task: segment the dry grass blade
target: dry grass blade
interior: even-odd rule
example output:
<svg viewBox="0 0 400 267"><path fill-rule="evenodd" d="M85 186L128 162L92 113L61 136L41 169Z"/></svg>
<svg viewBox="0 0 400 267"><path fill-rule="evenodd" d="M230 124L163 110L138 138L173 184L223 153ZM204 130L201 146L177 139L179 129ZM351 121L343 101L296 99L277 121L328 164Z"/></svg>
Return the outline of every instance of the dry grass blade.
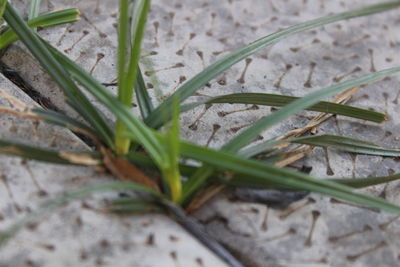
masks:
<svg viewBox="0 0 400 267"><path fill-rule="evenodd" d="M287 133L277 138L276 140L286 140L286 139L298 137L310 131L313 134L317 132L316 127L318 126L333 116L333 114L321 113L313 118L305 127L287 132ZM307 145L302 145L298 147L285 153L285 159L282 160L275 163L276 166L280 167L284 167L289 165L301 159L308 153L312 151L313 146ZM346 103L351 100L354 95L358 92L361 87L355 87L339 94L333 98L332 102L335 103L342 104ZM284 143L274 147L274 149L282 149L288 147L291 143Z"/></svg>
<svg viewBox="0 0 400 267"><path fill-rule="evenodd" d="M7 100L7 101L11 106L20 111L24 111L32 108L30 108L30 107L23 102L22 101L6 92L3 88L0 88L0 97L3 99Z"/></svg>
<svg viewBox="0 0 400 267"><path fill-rule="evenodd" d="M0 113L5 113L13 115L18 117L31 119L34 120L43 120L43 119L34 114L29 111L21 111L6 107L2 106L0 106Z"/></svg>
<svg viewBox="0 0 400 267"><path fill-rule="evenodd" d="M98 166L102 164L102 160L97 158L95 158L89 155L72 153L63 151L62 151L57 154L62 158L65 159L74 164L76 164L88 166Z"/></svg>
<svg viewBox="0 0 400 267"><path fill-rule="evenodd" d="M36 120L44 120L32 112L33 107L27 105L23 102L15 97L6 92L4 89L0 88L0 98L6 100L9 104L11 107L0 106L0 113L5 113L20 117L25 118Z"/></svg>
<svg viewBox="0 0 400 267"><path fill-rule="evenodd" d="M306 145L302 145L284 154L285 159L279 161L275 163L275 166L280 167L284 167L289 165L303 158L308 153L312 151L314 147L312 146Z"/></svg>
<svg viewBox="0 0 400 267"><path fill-rule="evenodd" d="M205 204L205 203L211 199L219 193L225 188L225 185L212 185L200 191L199 191L193 199L188 205L185 209L187 213L191 213L195 211Z"/></svg>
<svg viewBox="0 0 400 267"><path fill-rule="evenodd" d="M0 106L0 113L5 113L22 118L26 118L31 120L42 121L54 124L57 124L63 126L73 131L74 132L82 134L91 138L94 143L99 144L101 143L91 130L90 132L87 127L81 127L84 126L79 124L77 125L73 125L65 121L63 123L62 118L60 121L50 120L43 115L47 112L47 115L53 111L47 110L43 110L34 106L30 106L26 104L17 98L10 94L5 91L4 89L0 88L0 97L8 102L11 107ZM70 118L64 117L68 119Z"/></svg>
<svg viewBox="0 0 400 267"><path fill-rule="evenodd" d="M313 118L305 127L287 132L287 133L275 139L278 140L283 140L297 137L311 131L312 135L316 133L316 127L327 120L333 116L333 114L323 113L321 113ZM342 104L346 103L351 100L354 95L359 91L360 87L356 87L346 91L335 96L332 101L333 103ZM279 149L287 147L290 143L285 143L279 145L273 148Z"/></svg>

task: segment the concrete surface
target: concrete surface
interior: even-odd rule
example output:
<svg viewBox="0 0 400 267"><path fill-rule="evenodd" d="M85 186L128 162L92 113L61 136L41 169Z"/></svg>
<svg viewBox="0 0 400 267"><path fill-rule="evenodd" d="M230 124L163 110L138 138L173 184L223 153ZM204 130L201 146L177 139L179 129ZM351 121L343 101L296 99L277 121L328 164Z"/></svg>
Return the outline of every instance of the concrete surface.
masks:
<svg viewBox="0 0 400 267"><path fill-rule="evenodd" d="M249 266L398 266L400 259L400 226L396 216L350 205L313 194L283 210L275 210L263 205L228 201L229 197L221 196L211 202L196 214L212 235L216 237ZM303 1L295 0L280 1L244 0L211 1L189 0L166 1L154 0L143 46L142 68L147 72L146 80L151 94L159 102L179 85L219 57L231 50L284 27L332 13L380 2L375 0L362 1L316 0ZM386 13L333 24L293 36L243 61L199 91L200 96L192 97L189 101L226 93L241 92L279 93L299 96L339 81L398 65L400 40L398 14L399 9ZM115 81L117 1L54 1L44 1L43 10L74 6L78 6L83 14L81 22L44 30L39 33L103 82ZM319 133L330 133L365 139L389 147L398 147L399 75L367 86L355 96L354 105L387 113L388 121L381 125L337 116L319 128ZM238 105L214 105L207 109L201 107L182 116L182 137L198 143L218 147L247 125L271 111L268 107L251 108ZM352 155L331 150L316 149L293 167L312 166L311 174L318 177L360 177L398 173L400 168L396 159ZM26 52L22 45L17 44L9 48L1 60L8 66L19 71L26 81L58 107L68 113L69 109L63 104L62 95ZM68 222L56 221L38 234L30 233L26 239L18 239L1 255L9 265L12 258L30 260L29 247L38 252L40 245L34 240L45 240L44 235L55 246L64 238L76 239L70 230L58 235L56 229L75 227L72 219ZM267 132L264 137L274 136L305 125L313 113L304 112ZM399 204L398 183L371 188L365 191ZM146 247L138 245L138 259L156 260L148 263L154 266L165 261L148 255L168 255L171 249L162 246L153 254L147 254ZM84 212L89 220L94 216L115 221L125 220L134 225L139 225L126 218L119 219L77 207L72 211L81 217ZM137 256L117 250L101 262L106 266L116 265L113 261ZM39 264L53 266L58 260L47 253L34 256ZM181 266L197 266L187 258L185 264L180 256L192 255L182 250L185 246L175 249ZM175 230L177 226L163 217L154 216L153 223L162 225L166 220ZM92 250L88 250L88 255L98 255L99 248L92 239ZM75 250L87 242L88 234L72 246ZM33 170L51 170L52 167L34 163ZM202 263L206 266L216 266L215 258L202 253L211 261ZM114 236L127 237L116 226ZM122 241L108 242L110 248L118 247ZM17 246L23 242L27 246L17 255ZM102 229L103 225L93 222L90 229ZM131 228L129 237L136 238L135 228ZM13 200L7 196L5 204L13 206ZM8 129L2 129L2 136L11 135ZM23 1L14 1L22 11ZM146 216L132 217L138 220L146 220ZM154 236L162 235L155 226ZM66 167L65 172L79 172ZM59 188L61 184L53 181L54 187ZM7 164L1 172L10 171ZM186 234L182 239L191 240ZM18 159L7 159L18 163ZM91 171L81 168L83 173ZM228 114L221 118L221 112ZM71 265L77 264L71 258Z"/></svg>

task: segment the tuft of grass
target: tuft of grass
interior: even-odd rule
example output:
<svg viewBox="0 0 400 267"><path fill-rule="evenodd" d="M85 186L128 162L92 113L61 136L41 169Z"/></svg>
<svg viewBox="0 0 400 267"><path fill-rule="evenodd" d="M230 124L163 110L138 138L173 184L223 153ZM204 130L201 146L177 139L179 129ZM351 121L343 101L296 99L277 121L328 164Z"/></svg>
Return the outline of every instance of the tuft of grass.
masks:
<svg viewBox="0 0 400 267"><path fill-rule="evenodd" d="M122 180L131 182L100 186L94 189L86 189L56 201L57 205L99 190L131 190L142 193L135 199L113 201L111 208L117 212L155 210L167 210L177 218L183 220L181 207L188 208L201 192L206 192L213 185L245 186L259 189L268 188L299 190L315 192L394 213L400 214L400 207L379 198L355 191L354 189L399 180L399 175L352 180L342 179L321 179L273 165L274 157L279 154L282 143L306 144L312 146L329 147L344 151L363 154L399 157L400 150L386 149L365 141L338 136L326 135L267 140L254 147L247 147L260 133L304 109L340 115L377 122L385 121L384 114L336 103L324 102L323 99L400 72L400 67L391 68L319 89L302 98L268 94L233 94L218 96L198 103L182 104L185 100L215 77L243 59L264 48L296 33L338 21L370 15L400 7L400 1L390 1L320 18L289 27L259 39L221 58L186 82L157 107L154 107L145 85L139 62L141 46L147 15L150 8L150 0L136 0L132 6L128 0L119 0L118 56L117 60L118 82L118 95L114 96L108 89L69 58L45 41L31 28L44 27L75 21L78 15L77 9L68 9L37 16L37 11L40 1L32 1L31 20L24 22L11 5L4 0L0 0L0 11L4 8L4 18L10 29L1 35L0 49L19 38L64 92L68 104L81 116L85 123L79 122L65 115L52 111L35 108L17 111L1 107L0 111L44 121L84 134L96 144L96 150L89 153L69 153L46 150L8 140L0 140L0 153L60 164L75 164L103 167ZM212 149L183 141L179 136L179 115L200 105L211 103L233 103L267 105L283 107L277 111L262 118L218 149ZM211 247L227 262L236 264L233 259L210 240L193 228L191 223L185 221L183 225L199 236L202 241ZM110 123L85 95L91 94L117 118L115 124ZM132 113L132 98L136 95L142 119ZM12 236L22 224L3 235L3 242ZM156 173L159 180L147 174L146 169ZM182 160L201 164L189 164Z"/></svg>

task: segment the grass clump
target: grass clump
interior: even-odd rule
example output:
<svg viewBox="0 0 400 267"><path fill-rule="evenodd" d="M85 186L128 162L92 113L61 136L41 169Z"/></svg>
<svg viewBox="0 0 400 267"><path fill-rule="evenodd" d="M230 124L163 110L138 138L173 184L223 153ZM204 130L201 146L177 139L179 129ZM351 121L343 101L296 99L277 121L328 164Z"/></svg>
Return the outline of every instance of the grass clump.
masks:
<svg viewBox="0 0 400 267"><path fill-rule="evenodd" d="M300 111L305 109L336 114L377 122L385 120L384 114L336 103L323 102L324 99L381 79L400 71L400 67L391 68L323 88L301 98L280 95L243 93L218 96L198 103L182 104L185 100L210 81L239 61L266 47L294 34L330 23L386 11L400 6L400 1L390 1L317 19L289 27L261 38L221 58L186 82L158 106L154 107L152 101L147 92L139 65L140 54L146 19L150 6L150 0L136 0L132 6L128 0L119 0L118 59L118 96L114 96L98 81L75 63L44 40L30 28L45 27L75 21L79 12L75 9L67 9L38 16L37 8L32 7L30 19L27 23L17 14L11 4L0 0L0 11L4 10L4 16L8 29L0 35L0 50L19 38L64 92L68 103L81 116L85 123L80 122L65 115L48 110L33 108L19 112L20 117L28 113L34 118L65 127L75 132L83 133L96 144L96 149L90 152L64 153L33 147L10 140L0 140L0 152L32 159L62 164L100 165L126 183L115 183L81 191L57 202L56 206L68 200L97 191L126 189L141 192L142 199L118 200L114 202L113 209L127 211L145 210L150 206L168 210L178 217L182 215L180 207L191 210L219 191L215 187L222 188L226 185L259 188L275 188L316 192L355 203L376 208L390 212L400 214L400 207L379 198L358 192L354 189L395 180L399 178L397 174L389 177L371 178L349 182L345 179L322 180L269 163L273 156L266 152L277 152L285 142L324 147L332 147L343 151L380 156L400 156L400 150L385 149L368 142L339 136L323 135L268 140L255 147L247 147L259 134ZM179 136L179 115L200 105L211 103L235 103L265 105L282 107L277 111L262 118L233 138L219 149L211 149L181 140ZM115 124L109 122L87 97L86 93L90 94L109 110L116 118ZM133 96L137 98L142 120L131 111ZM160 180L154 179L147 170L158 173ZM193 161L200 164L182 163ZM31 1L38 5L41 1ZM229 262L229 257L224 259Z"/></svg>

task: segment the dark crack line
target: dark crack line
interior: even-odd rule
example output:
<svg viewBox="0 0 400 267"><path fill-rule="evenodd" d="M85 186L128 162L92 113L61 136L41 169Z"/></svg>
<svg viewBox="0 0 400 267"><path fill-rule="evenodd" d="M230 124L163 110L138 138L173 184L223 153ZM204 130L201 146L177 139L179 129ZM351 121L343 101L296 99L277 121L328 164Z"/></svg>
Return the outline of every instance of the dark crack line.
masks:
<svg viewBox="0 0 400 267"><path fill-rule="evenodd" d="M35 102L41 106L42 108L55 111L61 114L65 115L65 113L61 110L48 98L42 95L41 93L34 89L34 87L24 80L19 73L19 72L11 68L6 65L0 60L0 71L4 76L6 78L15 85L19 88L25 93ZM92 140L88 137L82 134L75 132L71 132L74 134L81 140L90 147L96 147Z"/></svg>
<svg viewBox="0 0 400 267"><path fill-rule="evenodd" d="M16 70L10 68L2 62L0 60L0 72L10 81L24 92L32 99L42 107L46 109L49 109L57 112L61 112L50 100L50 99L44 96L39 92L34 89L31 85L24 80Z"/></svg>

